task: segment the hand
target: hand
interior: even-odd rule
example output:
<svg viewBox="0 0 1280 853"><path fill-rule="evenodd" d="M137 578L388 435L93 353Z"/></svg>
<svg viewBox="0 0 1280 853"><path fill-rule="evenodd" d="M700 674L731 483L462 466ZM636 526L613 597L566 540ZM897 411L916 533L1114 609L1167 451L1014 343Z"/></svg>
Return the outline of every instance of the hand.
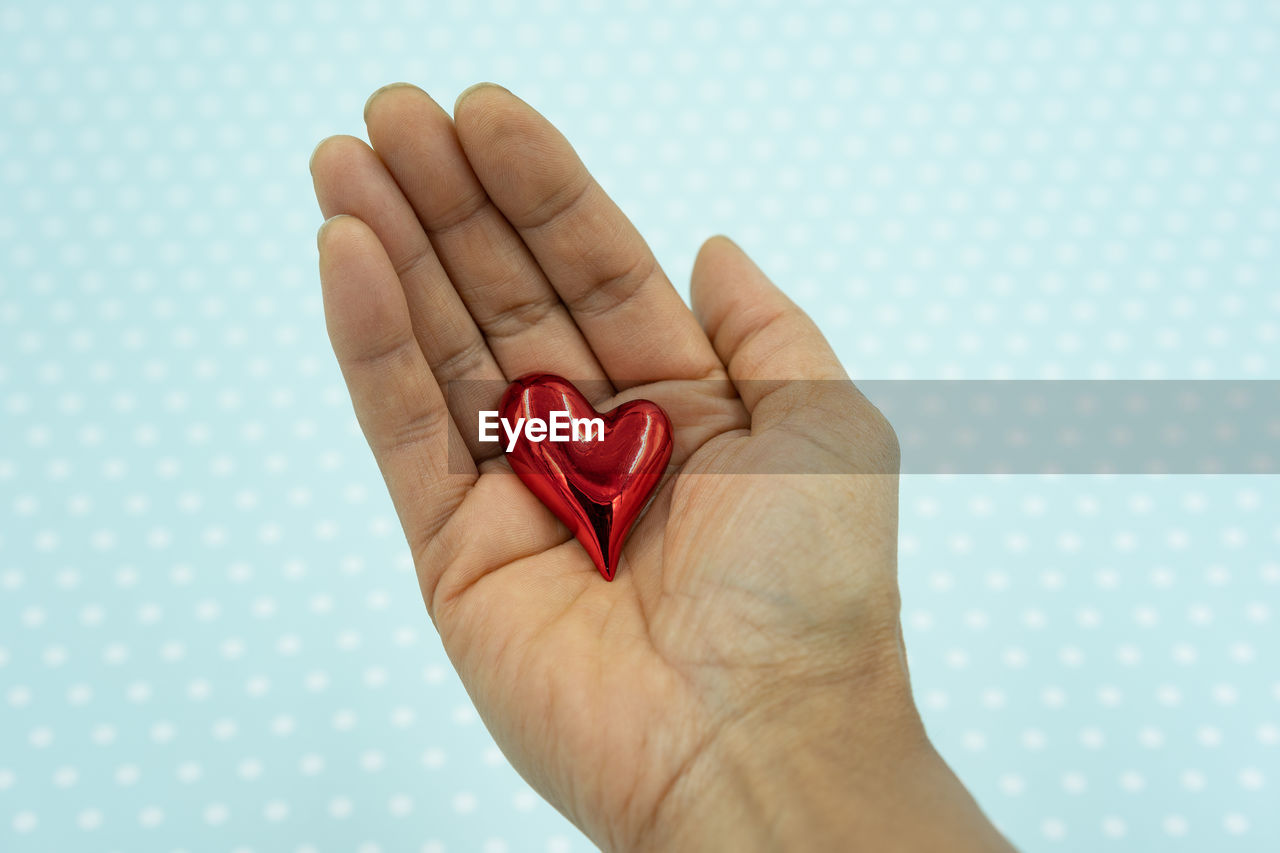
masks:
<svg viewBox="0 0 1280 853"><path fill-rule="evenodd" d="M899 624L896 578L897 445L888 423L855 389L817 328L726 238L706 242L692 271L692 313L667 279L639 234L584 167L566 140L537 112L498 85L475 86L459 98L453 119L415 86L379 89L365 107L371 146L353 137L330 137L317 146L311 165L324 222L318 237L327 326L359 420L386 481L413 554L428 611L484 722L519 773L605 849L844 849L856 839L871 849L989 849L1004 844L929 745L911 699ZM663 405L676 428L672 470L628 539L614 583L604 582L581 547L510 471L497 448L476 442L477 411L497 401L441 392L454 380L494 380L465 387L494 388L534 370L575 380L600 411L639 396Z"/></svg>

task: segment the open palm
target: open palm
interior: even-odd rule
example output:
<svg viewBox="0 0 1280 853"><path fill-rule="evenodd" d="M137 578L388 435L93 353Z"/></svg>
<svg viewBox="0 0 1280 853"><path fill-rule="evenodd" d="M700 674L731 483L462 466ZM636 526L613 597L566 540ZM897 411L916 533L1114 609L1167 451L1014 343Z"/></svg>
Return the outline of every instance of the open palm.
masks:
<svg viewBox="0 0 1280 853"><path fill-rule="evenodd" d="M614 848L639 847L665 813L694 798L698 768L717 742L752 718L781 711L803 685L846 680L867 669L901 668L894 561L896 532L896 444L882 418L855 390L814 325L727 239L708 240L692 273L694 316L668 281L641 236L588 173L566 140L536 111L499 86L481 86L463 94L452 118L421 90L400 84L376 92L365 113L372 147L353 136L331 137L318 146L311 165L325 224L319 238L327 324L361 424L378 461L413 552L427 607L481 716L518 771L599 843ZM573 379L601 412L639 396L662 405L676 429L670 472L623 549L616 581L605 583L573 536L518 481L495 446L476 442L477 409L494 407L505 381L539 370Z"/></svg>

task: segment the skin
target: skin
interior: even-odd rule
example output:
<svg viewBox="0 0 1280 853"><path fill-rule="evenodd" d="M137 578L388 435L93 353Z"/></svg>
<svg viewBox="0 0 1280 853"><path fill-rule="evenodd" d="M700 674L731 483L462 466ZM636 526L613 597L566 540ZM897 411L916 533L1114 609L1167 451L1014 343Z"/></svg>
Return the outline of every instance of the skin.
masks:
<svg viewBox="0 0 1280 853"><path fill-rule="evenodd" d="M726 237L706 241L691 272L692 311L671 285L638 232L590 175L565 138L542 116L503 87L483 83L462 93L451 116L419 88L399 83L376 91L364 110L371 145L351 136L332 136L318 145L310 163L324 222L317 239L327 327L356 412L403 524L429 614L485 724L519 773L598 845L610 851L727 849L1008 850L1008 846L930 745L912 700L900 629L896 561L898 447L891 427L854 387L816 326ZM511 472L497 447L476 441L476 410L494 407L488 391L533 370L572 378L600 411L640 396L664 406L676 429L671 471L628 539L614 583L604 583L577 542ZM445 395L448 382L483 378L466 393Z"/></svg>

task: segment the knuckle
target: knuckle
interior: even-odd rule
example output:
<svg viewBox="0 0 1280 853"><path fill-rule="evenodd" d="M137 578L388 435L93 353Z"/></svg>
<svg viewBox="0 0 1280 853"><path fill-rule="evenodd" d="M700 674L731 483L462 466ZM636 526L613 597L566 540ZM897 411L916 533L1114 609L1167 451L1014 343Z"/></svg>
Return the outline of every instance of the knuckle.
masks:
<svg viewBox="0 0 1280 853"><path fill-rule="evenodd" d="M590 193L594 183L587 178L576 185L568 184L557 187L531 206L524 216L514 223L518 229L526 231L535 231L547 228L563 220L581 205Z"/></svg>
<svg viewBox="0 0 1280 853"><path fill-rule="evenodd" d="M428 261L436 259L434 249L429 242L424 240L423 244L410 251L407 255L397 260L393 265L397 277L404 281L411 281L423 270Z"/></svg>
<svg viewBox="0 0 1280 853"><path fill-rule="evenodd" d="M658 267L656 260L652 255L644 254L632 260L620 272L604 276L591 287L572 306L573 310L588 318L600 316L617 310L635 298L647 281L657 273Z"/></svg>
<svg viewBox="0 0 1280 853"><path fill-rule="evenodd" d="M500 308L482 321L486 334L492 339L507 339L543 323L552 315L559 304L558 300L542 295L535 295L516 299Z"/></svg>
<svg viewBox="0 0 1280 853"><path fill-rule="evenodd" d="M443 235L466 228L491 206L492 202L482 188L477 188L467 195L441 210L437 214L428 224L428 230L434 235Z"/></svg>

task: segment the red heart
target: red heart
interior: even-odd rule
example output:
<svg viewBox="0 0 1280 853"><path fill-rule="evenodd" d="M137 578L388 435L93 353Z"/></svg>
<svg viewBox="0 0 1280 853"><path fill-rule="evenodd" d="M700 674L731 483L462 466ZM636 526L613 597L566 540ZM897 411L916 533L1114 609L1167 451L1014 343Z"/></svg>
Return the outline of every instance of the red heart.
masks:
<svg viewBox="0 0 1280 853"><path fill-rule="evenodd" d="M574 419L598 418L603 421L603 437L597 440L598 429L587 439L585 430L569 441L529 440L523 428L506 458L525 485L574 533L607 581L614 577L624 539L662 477L672 452L672 425L662 409L648 400L629 401L606 413L598 413L570 382L558 376L543 373L523 376L507 387L500 404L500 415L513 429L520 418L539 418L549 423L551 411L565 411Z"/></svg>

